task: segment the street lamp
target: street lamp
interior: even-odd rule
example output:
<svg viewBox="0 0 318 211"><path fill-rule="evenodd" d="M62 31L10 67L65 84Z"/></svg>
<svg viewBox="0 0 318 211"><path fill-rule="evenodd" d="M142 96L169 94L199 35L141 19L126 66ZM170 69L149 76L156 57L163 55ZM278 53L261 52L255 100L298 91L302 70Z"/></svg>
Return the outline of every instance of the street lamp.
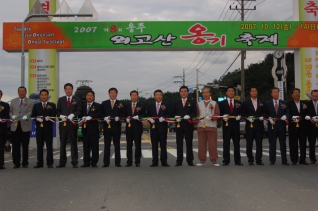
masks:
<svg viewBox="0 0 318 211"><path fill-rule="evenodd" d="M22 52L21 59L21 86L24 86L25 82L24 83L25 77L25 64L24 47L24 38L25 22L26 22L30 19L34 17L93 17L93 14L29 14L22 23L22 47L21 54Z"/></svg>

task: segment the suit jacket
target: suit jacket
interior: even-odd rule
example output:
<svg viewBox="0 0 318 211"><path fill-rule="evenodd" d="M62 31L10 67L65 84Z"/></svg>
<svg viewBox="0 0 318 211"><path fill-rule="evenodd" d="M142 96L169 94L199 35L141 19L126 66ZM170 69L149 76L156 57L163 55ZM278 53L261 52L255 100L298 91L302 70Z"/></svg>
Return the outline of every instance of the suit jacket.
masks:
<svg viewBox="0 0 318 211"><path fill-rule="evenodd" d="M62 115L67 116L71 114L74 114L74 117L79 117L81 114L82 104L81 99L73 95L72 98L69 109L68 107L67 109L67 96L60 97L58 100L57 105L57 116L58 116Z"/></svg>
<svg viewBox="0 0 318 211"><path fill-rule="evenodd" d="M83 135L90 134L99 134L99 123L98 119L100 119L102 118L101 105L98 103L94 102L92 103L89 111L87 113L87 102L83 104L82 103L81 117L88 116L92 117L95 120L86 121L86 127L85 129L82 125L82 131Z"/></svg>
<svg viewBox="0 0 318 211"><path fill-rule="evenodd" d="M126 127L126 133L129 133L135 131L142 133L143 131L143 124L139 120L135 120L131 118L132 116L136 116L137 115L140 117L144 117L146 114L146 107L142 104L138 102L137 102L135 107L134 114L132 114L132 103L130 102L125 105L122 110L122 117L125 118L130 117L130 123L130 127L127 126L129 125L127 122Z"/></svg>
<svg viewBox="0 0 318 211"><path fill-rule="evenodd" d="M14 114L17 118L21 118L26 115L26 116L31 117L32 110L34 105L34 101L28 98L25 98L23 104L20 109L20 99L19 97L11 100L10 113L10 117L14 116ZM32 120L28 120L21 120L20 122L22 131L24 132L28 132L31 131L32 127ZM15 126L15 123L12 123L11 126L11 131L16 131L17 126Z"/></svg>
<svg viewBox="0 0 318 211"><path fill-rule="evenodd" d="M307 102L307 107L306 111L307 109L306 115L311 116L309 117L318 116L318 112L316 113L313 101L311 100ZM311 132L315 133L317 131L317 127L315 125L311 120L309 124L307 124L308 126L308 131Z"/></svg>
<svg viewBox="0 0 318 211"><path fill-rule="evenodd" d="M9 104L1 101L0 104L0 119L9 119L10 117L9 112L10 114L10 109ZM7 134L7 122L5 123L0 123L0 134Z"/></svg>
<svg viewBox="0 0 318 211"><path fill-rule="evenodd" d="M34 121L36 121L36 130L37 134L43 132L48 135L53 135L53 125L54 123L50 121L46 121L44 118L45 117L47 116L52 117L56 117L56 106L54 103L48 102L47 103L45 108L43 110L42 102L40 102L35 104L32 110L32 114L31 116L35 118L39 116L43 116L43 128L39 126L42 124L34 119Z"/></svg>
<svg viewBox="0 0 318 211"><path fill-rule="evenodd" d="M156 102L153 103L149 104L147 110L147 116L149 117L162 117L167 118L171 117L171 107L169 103L162 102L157 115L156 106ZM161 133L167 133L167 130L168 124L166 121L162 122L159 122L159 119L157 118L155 120L155 129L156 129ZM150 125L151 131L154 130L153 128L152 130L152 124Z"/></svg>
<svg viewBox="0 0 318 211"><path fill-rule="evenodd" d="M288 120L289 118L289 110L286 102L282 100L279 100L278 107L278 113L276 114L274 105L273 100L270 100L265 103L265 117L268 118L270 117L275 118L280 118L285 115ZM278 131L277 130L286 132L286 122L282 120L279 120L275 121L274 131ZM268 120L268 131L271 131L272 129L272 125Z"/></svg>
<svg viewBox="0 0 318 211"><path fill-rule="evenodd" d="M257 108L255 112L254 106L251 99L247 99L249 100L244 101L242 105L242 114L244 117L253 116L257 117L261 117L265 116L264 112L265 112L264 106L265 108L265 104L263 101L259 100L257 100ZM253 124L253 128L250 127L250 124L248 120L246 121L245 130L247 131L251 130L264 131L264 126L263 121L261 121L257 119L258 120L254 120Z"/></svg>
<svg viewBox="0 0 318 211"><path fill-rule="evenodd" d="M172 106L172 112L173 116L177 116L184 117L185 115L189 115L191 119L192 118L195 118L197 115L197 110L196 105L198 104L194 101L187 98L187 100L185 105L183 108L183 104L182 99L175 100ZM180 128L176 127L176 131L180 130L193 131L194 129L194 125L186 120L182 119L180 123Z"/></svg>
<svg viewBox="0 0 318 211"><path fill-rule="evenodd" d="M120 133L121 131L121 121L117 121L117 122L113 119L116 117L121 117L122 115L122 111L123 105L120 101L116 99L115 103L113 108L111 108L111 101L109 100L103 101L101 105L102 117L103 118L110 116L111 120L110 124L112 128L108 128L109 124L105 121L104 122L104 133L108 133L113 132Z"/></svg>
<svg viewBox="0 0 318 211"><path fill-rule="evenodd" d="M301 119L298 124L299 124L299 127L296 127L297 123L290 121L290 123L288 127L289 134L294 134L298 133L299 130L303 131L305 134L307 130L307 120L305 120L305 118L307 111L307 101L304 101L300 100L300 113L298 110L296 104L294 100L291 100L287 102L287 106L289 110L289 115L291 119L293 115L294 116L299 116Z"/></svg>
<svg viewBox="0 0 318 211"><path fill-rule="evenodd" d="M230 116L235 116L242 115L243 112L242 105L241 101L235 100L233 102L233 112L230 111L230 107L227 98L219 103L220 111L220 115L222 116L226 114L227 114ZM226 126L226 122L224 120L222 123L223 130L230 129L235 128L233 129L239 130L240 128L239 121L238 121L234 118L229 118L228 121L228 126Z"/></svg>

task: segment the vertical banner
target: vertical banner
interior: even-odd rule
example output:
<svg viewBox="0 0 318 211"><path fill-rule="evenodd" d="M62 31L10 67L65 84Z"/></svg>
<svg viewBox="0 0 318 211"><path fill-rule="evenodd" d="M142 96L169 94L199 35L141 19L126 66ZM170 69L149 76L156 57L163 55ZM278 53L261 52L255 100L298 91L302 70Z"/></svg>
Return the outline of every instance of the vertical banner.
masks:
<svg viewBox="0 0 318 211"><path fill-rule="evenodd" d="M310 96L311 90L316 89L318 85L318 48L301 48L298 53L296 53L295 61L300 61L298 65L295 65L295 72L296 86L298 83L296 81L300 79L301 99L308 99L308 96ZM294 12L296 17L297 15L300 21L318 21L318 0L299 0L294 2L294 6L296 7ZM314 29L310 38L313 41L317 40L318 38L317 32Z"/></svg>
<svg viewBox="0 0 318 211"><path fill-rule="evenodd" d="M28 88L28 92L31 98L37 101L38 97L38 94L41 89L47 89L50 93L50 97L49 101L56 103L58 96L58 77L57 77L59 69L59 65L58 54L55 49L48 50L42 49L44 50L29 50L28 65L29 74L28 80L29 78ZM41 0L40 2L44 11L48 14L55 14L57 9L58 1L56 0ZM34 5L37 0L29 0L29 10L31 11Z"/></svg>

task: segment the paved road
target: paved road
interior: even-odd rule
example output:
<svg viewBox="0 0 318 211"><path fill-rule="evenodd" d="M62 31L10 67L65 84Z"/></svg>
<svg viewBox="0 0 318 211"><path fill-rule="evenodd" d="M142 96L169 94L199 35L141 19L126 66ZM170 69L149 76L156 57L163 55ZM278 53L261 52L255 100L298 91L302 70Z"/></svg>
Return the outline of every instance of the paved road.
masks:
<svg viewBox="0 0 318 211"><path fill-rule="evenodd" d="M242 138L241 149L243 166L236 166L232 163L226 167L215 167L209 163L202 167L190 167L185 164L181 167L174 167L175 159L175 145L173 132L169 135L168 160L171 167L161 167L151 168L151 146L147 132L143 139L143 155L140 168L133 167L125 168L114 167L114 158L109 168L101 168L103 153L103 142L100 142L100 157L99 168L84 168L72 169L70 162L65 169L32 169L36 162L36 153L34 149L30 150L30 165L28 169L12 169L11 154L6 154L6 170L0 171L2 184L0 191L0 211L15 210L100 210L186 210L303 210L317 210L318 178L318 165L308 165L286 166L280 165L280 155L278 151L277 165L269 167L268 154L268 141L264 139L264 153L263 160L266 166L248 166L245 151L245 142ZM122 164L125 165L125 144L123 135L121 144L122 156ZM220 138L218 143L219 163L222 163L222 143ZM196 151L198 142L194 141L195 163L199 162ZM79 157L82 156L82 146L79 142ZM54 154L58 159L59 151L55 150ZM233 162L233 153L231 157Z"/></svg>

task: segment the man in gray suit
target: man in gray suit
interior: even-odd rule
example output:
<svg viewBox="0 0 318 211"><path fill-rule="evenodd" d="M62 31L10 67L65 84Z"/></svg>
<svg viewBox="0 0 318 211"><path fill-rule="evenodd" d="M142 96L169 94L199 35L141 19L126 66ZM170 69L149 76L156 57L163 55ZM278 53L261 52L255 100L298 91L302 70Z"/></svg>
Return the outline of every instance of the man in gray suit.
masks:
<svg viewBox="0 0 318 211"><path fill-rule="evenodd" d="M28 150L30 138L30 133L32 126L32 120L28 118L30 118L34 104L34 101L26 97L27 91L25 87L22 86L18 88L18 93L19 97L11 100L10 115L11 119L16 120L11 124L12 140L12 155L14 166L13 168L20 168L21 156L20 149L22 143L23 155L22 160L22 164L23 168L28 168Z"/></svg>
<svg viewBox="0 0 318 211"><path fill-rule="evenodd" d="M59 123L60 143L60 157L59 164L56 168L64 168L67 162L66 149L66 144L69 136L71 140L71 162L74 168L78 168L78 154L77 139L77 135L78 125L72 122L73 118L81 115L82 104L81 99L73 95L73 85L70 83L66 83L64 86L65 96L59 98L57 104L57 116L61 117L62 122Z"/></svg>

